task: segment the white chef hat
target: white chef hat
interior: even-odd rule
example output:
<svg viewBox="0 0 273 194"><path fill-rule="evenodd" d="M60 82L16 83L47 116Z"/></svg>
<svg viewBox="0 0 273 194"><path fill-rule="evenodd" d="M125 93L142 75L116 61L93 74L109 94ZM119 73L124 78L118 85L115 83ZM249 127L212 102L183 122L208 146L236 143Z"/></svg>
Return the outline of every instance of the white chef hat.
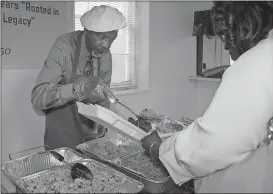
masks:
<svg viewBox="0 0 273 194"><path fill-rule="evenodd" d="M104 32L122 29L126 26L126 20L122 13L117 9L110 6L104 5L99 5L101 6L96 6L82 15L80 19L82 26L86 29L90 31L100 32Z"/></svg>

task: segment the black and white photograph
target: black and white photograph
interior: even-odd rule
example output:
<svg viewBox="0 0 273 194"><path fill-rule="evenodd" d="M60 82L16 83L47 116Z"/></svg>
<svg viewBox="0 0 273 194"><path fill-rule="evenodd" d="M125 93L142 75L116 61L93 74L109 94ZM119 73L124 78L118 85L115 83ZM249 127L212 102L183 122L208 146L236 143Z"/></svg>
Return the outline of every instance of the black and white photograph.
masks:
<svg viewBox="0 0 273 194"><path fill-rule="evenodd" d="M204 193L273 193L273 1L223 1L111 0L53 1L55 0L17 1L1 1L1 49L0 78L1 174L1 193L137 193L141 194L158 193L183 193L187 194Z"/></svg>

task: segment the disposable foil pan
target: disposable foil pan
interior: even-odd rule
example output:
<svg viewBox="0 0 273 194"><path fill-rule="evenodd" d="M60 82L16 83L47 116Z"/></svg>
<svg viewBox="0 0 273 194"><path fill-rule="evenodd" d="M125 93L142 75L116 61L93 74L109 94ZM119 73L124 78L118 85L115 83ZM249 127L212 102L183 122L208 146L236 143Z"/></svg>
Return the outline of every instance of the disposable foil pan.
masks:
<svg viewBox="0 0 273 194"><path fill-rule="evenodd" d="M94 176L92 183L89 188L85 191L81 188L73 189L72 192L81 193L87 192L90 193L124 193L122 192L129 193L137 193L143 189L143 184L130 178L127 176L109 167L91 159L83 159L75 162L82 163L90 169ZM32 190L28 190L26 183L30 183L43 178L50 179L58 178L60 174L55 173L60 172L58 173L69 172L70 167L66 165L57 166L33 175L28 176L21 179L16 182L29 193ZM68 188L69 184L68 185L62 184L61 189ZM67 180L72 180L69 174L67 173ZM71 190L66 191L64 190L60 190L61 193L71 191ZM110 179L116 183L111 182L106 182ZM31 187L34 188L35 184ZM55 182L59 185L60 183ZM74 162L70 164L73 165ZM56 176L51 175L56 174ZM44 187L41 189L45 189Z"/></svg>
<svg viewBox="0 0 273 194"><path fill-rule="evenodd" d="M77 149L81 150L87 157L92 158L102 163L106 164L127 175L136 180L141 181L144 185L144 191L151 193L161 193L169 190L177 185L173 181L170 176L168 176L161 180L153 180L140 173L133 170L123 165L126 160L127 159L135 155L133 154L144 153L144 151L140 143L140 142L135 141L130 138L120 134L116 134L116 135L110 138L106 139L98 139L91 141L83 143L77 146ZM110 153L114 153L114 155L109 154L104 150L106 145L108 150L115 149ZM127 150L126 149L128 145L135 146L135 149L131 149ZM124 152L120 152L120 147L124 148ZM100 149L97 148L100 147Z"/></svg>
<svg viewBox="0 0 273 194"><path fill-rule="evenodd" d="M2 172L14 183L15 180L18 180L24 177L50 168L56 166L63 165L63 163L59 161L53 156L48 152L44 151L37 153L28 155L14 160L9 161L3 164L1 168ZM53 150L61 154L68 163L76 161L82 159L84 156L71 149L67 148L61 148Z"/></svg>
<svg viewBox="0 0 273 194"><path fill-rule="evenodd" d="M143 191L149 193L166 193L174 188L178 187L177 186L171 178L172 177L168 176L167 177L160 180L153 180L140 173L135 171L129 167L123 165L125 160L130 157L133 157L133 155L145 151L140 151L117 159L112 161L107 161L102 159L91 153L90 153L83 151L84 155L85 155L90 158L92 158L111 167L128 176L143 183L144 187Z"/></svg>
<svg viewBox="0 0 273 194"><path fill-rule="evenodd" d="M134 153L130 155L123 157L119 160L115 161L117 165L121 166L126 169L131 171L144 177L149 180L153 181L154 182L160 182L164 181L169 178L169 175L166 169L152 161L143 151L139 151L141 152Z"/></svg>
<svg viewBox="0 0 273 194"><path fill-rule="evenodd" d="M176 185L169 175L167 171L162 167L158 166L158 164L153 163L151 159L147 156L146 156L144 151L140 151L124 157L121 157L121 159L116 161L115 165L119 166L123 171L124 173L127 172L126 174L131 177L141 181L144 185L146 191L150 193L164 193L170 190L176 186ZM130 160L135 162L137 161L138 166L135 165L136 168L132 168L128 163ZM143 165L147 165L146 172L143 172L139 167ZM157 171L159 176L150 176L151 172L154 172L152 171ZM142 158L145 158L145 160L140 160L140 158L144 157ZM142 156L142 157L136 157L138 156Z"/></svg>
<svg viewBox="0 0 273 194"><path fill-rule="evenodd" d="M116 161L118 166L128 172L128 175L130 175L136 179L141 181L144 185L145 189L144 190L150 193L193 193L194 189L190 187L190 182L186 182L186 183L180 186L176 185L169 175L166 169L161 164L157 164L153 161L146 155L144 151L141 151L136 153L123 157L118 161Z"/></svg>
<svg viewBox="0 0 273 194"><path fill-rule="evenodd" d="M104 139L98 139L86 142L81 144L77 146L77 149L82 150L80 151L85 152L91 154L100 159L108 162L113 163L120 158L143 150L142 146L141 146L140 142L137 141L125 136L126 135L117 134L112 137Z"/></svg>
<svg viewBox="0 0 273 194"><path fill-rule="evenodd" d="M38 177L61 169L62 168L68 168L68 166L54 158L50 153L44 151L39 153L33 154L14 160L9 161L3 164L1 168L2 172L7 176L16 187L19 192L25 193L29 193L29 190L25 186L24 182L28 180L38 178ZM54 150L62 155L68 163L82 162L83 163L91 163L97 167L97 168L104 169L110 172L115 173L124 180L127 180L118 185L118 187L114 187L106 192L126 192L133 193L138 192L143 189L143 184L130 178L123 174L108 166L101 164L98 162L91 159L87 159L82 155L69 148L60 148L55 150Z"/></svg>

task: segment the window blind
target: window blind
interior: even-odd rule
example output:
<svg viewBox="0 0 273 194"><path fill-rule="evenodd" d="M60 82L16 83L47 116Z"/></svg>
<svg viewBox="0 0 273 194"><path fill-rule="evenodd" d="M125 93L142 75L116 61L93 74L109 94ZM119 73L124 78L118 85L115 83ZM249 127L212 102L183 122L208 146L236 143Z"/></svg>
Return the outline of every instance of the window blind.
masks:
<svg viewBox="0 0 273 194"><path fill-rule="evenodd" d="M125 16L126 20L126 27L118 31L118 35L116 39L112 44L110 49L112 54L113 67L112 65L112 73L111 88L120 89L127 89L136 87L137 83L136 77L135 46L135 35L136 31L135 22L136 20L135 15L135 2L129 2L101 1L97 2L93 1L85 1L83 2L75 1L75 30L83 30L83 28L80 21L80 17L87 11L91 9L92 7L102 5L108 5L118 9Z"/></svg>

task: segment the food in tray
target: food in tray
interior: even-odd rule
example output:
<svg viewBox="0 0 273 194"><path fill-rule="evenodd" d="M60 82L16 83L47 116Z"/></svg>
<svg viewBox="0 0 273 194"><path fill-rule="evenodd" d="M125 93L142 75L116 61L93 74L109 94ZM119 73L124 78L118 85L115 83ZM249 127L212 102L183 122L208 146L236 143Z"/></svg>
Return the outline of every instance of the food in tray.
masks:
<svg viewBox="0 0 273 194"><path fill-rule="evenodd" d="M162 121L158 123L157 126L156 125L158 131L162 133L170 133L174 132L181 131L183 130L183 126L177 122L169 118L165 117L165 118L161 120Z"/></svg>
<svg viewBox="0 0 273 194"><path fill-rule="evenodd" d="M70 174L70 168L68 167L61 168L53 172L44 173L35 178L28 179L19 183L21 185L30 193L99 193L106 192L111 189L119 185L123 182L122 178L114 174L109 173L105 170L92 164L93 163L88 163L89 169L94 173L94 177L92 181L87 180L79 178L73 180Z"/></svg>
<svg viewBox="0 0 273 194"><path fill-rule="evenodd" d="M131 117L127 118L129 119L127 120L136 126L142 129L146 132L150 132L155 129L162 133L170 133L183 130L183 126L179 123L174 120L167 117L166 116L157 114L156 112L150 109L145 109L140 112L140 113L137 120L135 120Z"/></svg>
<svg viewBox="0 0 273 194"><path fill-rule="evenodd" d="M126 155L129 154L142 150L142 147L140 143L124 136L120 134L117 134L117 135L111 138L104 141L102 140L97 141L90 149L92 153L104 159L113 160Z"/></svg>
<svg viewBox="0 0 273 194"><path fill-rule="evenodd" d="M133 124L146 132L150 132L152 130L152 126L151 122L142 117L140 117L136 120L135 120L131 117L129 117L128 120L130 122Z"/></svg>
<svg viewBox="0 0 273 194"><path fill-rule="evenodd" d="M133 124L146 132L151 132L153 129L154 124L155 124L160 121L160 119L156 112L150 109L145 109L141 111L138 116L138 119L136 120L131 117L127 118L129 119L127 120Z"/></svg>
<svg viewBox="0 0 273 194"><path fill-rule="evenodd" d="M144 152L140 152L136 154L134 154L125 158L121 161L121 165L126 167L132 170L141 174L145 177L152 180L157 181L161 181L168 177L169 175L167 171L164 167L160 166L159 166L152 161Z"/></svg>
<svg viewBox="0 0 273 194"><path fill-rule="evenodd" d="M181 119L181 121L189 125L193 122L193 120L183 116Z"/></svg>

